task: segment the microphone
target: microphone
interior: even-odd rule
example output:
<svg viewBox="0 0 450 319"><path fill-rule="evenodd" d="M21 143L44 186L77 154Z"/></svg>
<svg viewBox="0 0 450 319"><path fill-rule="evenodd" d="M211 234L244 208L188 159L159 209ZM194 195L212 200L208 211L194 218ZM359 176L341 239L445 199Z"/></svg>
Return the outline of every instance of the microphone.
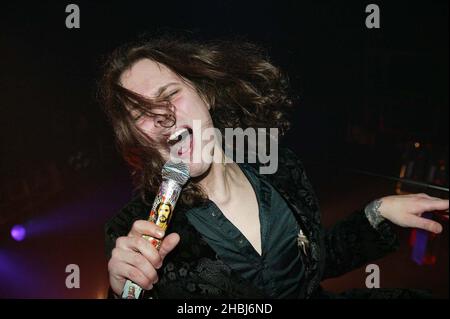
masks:
<svg viewBox="0 0 450 319"><path fill-rule="evenodd" d="M182 162L176 163L168 160L162 169L162 183L159 188L158 192L156 196L149 216L148 221L153 222L164 230L166 230L170 221L176 203L183 187L190 177L188 165ZM122 299L139 299L143 289L135 283L130 280L127 280L122 293ZM160 249L162 240L146 235L141 236L147 240L158 250Z"/></svg>

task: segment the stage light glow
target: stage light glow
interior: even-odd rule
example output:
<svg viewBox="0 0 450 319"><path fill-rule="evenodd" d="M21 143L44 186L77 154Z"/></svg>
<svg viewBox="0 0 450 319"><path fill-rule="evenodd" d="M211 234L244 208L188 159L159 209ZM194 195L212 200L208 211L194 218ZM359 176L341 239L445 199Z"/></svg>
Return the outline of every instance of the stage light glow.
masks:
<svg viewBox="0 0 450 319"><path fill-rule="evenodd" d="M25 239L26 235L26 229L21 225L16 225L11 228L11 232L10 233L12 238L17 241L21 241Z"/></svg>

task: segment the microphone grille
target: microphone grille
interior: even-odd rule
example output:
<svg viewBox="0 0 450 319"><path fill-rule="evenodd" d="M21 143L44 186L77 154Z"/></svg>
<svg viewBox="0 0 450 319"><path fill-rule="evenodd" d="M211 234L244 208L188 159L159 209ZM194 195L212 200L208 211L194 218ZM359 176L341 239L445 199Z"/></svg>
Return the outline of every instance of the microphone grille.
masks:
<svg viewBox="0 0 450 319"><path fill-rule="evenodd" d="M183 185L187 182L190 177L189 170L189 168L187 164L183 162L176 163L172 161L167 161L164 165L162 169L162 178L165 179L171 179L177 182L181 185Z"/></svg>

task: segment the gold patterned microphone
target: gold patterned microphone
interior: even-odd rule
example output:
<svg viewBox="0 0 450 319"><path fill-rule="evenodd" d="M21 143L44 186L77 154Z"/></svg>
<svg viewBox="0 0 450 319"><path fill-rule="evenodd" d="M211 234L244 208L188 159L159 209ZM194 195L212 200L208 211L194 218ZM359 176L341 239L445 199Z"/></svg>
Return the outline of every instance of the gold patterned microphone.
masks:
<svg viewBox="0 0 450 319"><path fill-rule="evenodd" d="M148 221L153 222L164 230L166 230L170 221L176 203L183 187L190 177L188 165L182 162L178 163L169 161L162 167L162 183L156 196L151 210L149 216ZM142 293L143 289L135 283L130 280L127 280L124 287L122 295L122 299L138 299ZM158 251L161 245L162 239L158 239L147 235L143 235L143 238L148 240Z"/></svg>

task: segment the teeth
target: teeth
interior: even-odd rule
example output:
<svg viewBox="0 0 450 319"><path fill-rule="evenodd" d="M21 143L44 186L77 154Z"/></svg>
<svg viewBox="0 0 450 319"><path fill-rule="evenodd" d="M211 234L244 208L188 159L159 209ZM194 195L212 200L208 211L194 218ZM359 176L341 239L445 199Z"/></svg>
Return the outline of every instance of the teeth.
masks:
<svg viewBox="0 0 450 319"><path fill-rule="evenodd" d="M189 135L189 131L186 127L175 132L171 135L170 136L167 141L170 142L178 142L185 138L185 137Z"/></svg>

